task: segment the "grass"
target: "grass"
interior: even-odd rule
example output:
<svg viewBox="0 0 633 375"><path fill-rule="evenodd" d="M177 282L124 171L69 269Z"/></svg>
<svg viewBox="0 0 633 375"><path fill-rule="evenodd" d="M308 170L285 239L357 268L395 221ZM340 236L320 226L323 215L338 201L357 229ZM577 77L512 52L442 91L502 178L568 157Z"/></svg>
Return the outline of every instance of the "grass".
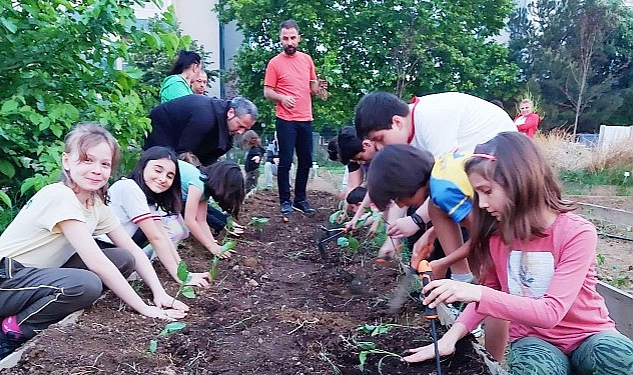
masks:
<svg viewBox="0 0 633 375"><path fill-rule="evenodd" d="M632 139L626 139L612 144L607 148L599 147L589 148L579 143L573 142L570 135L560 131L553 131L547 134L538 134L535 140L559 175L567 194L578 195L589 194L593 186L614 186L614 194L620 196L629 196L633 187L633 148L630 147Z"/></svg>

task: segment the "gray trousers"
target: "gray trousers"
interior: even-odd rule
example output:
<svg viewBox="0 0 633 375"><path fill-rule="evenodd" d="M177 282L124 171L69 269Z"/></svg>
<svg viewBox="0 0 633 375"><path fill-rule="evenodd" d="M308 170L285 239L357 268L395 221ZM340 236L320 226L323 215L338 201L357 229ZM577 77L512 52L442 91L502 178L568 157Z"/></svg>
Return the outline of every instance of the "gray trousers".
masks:
<svg viewBox="0 0 633 375"><path fill-rule="evenodd" d="M29 339L50 325L59 321L69 314L92 305L100 295L103 288L102 283L98 276L89 270L76 253L60 268L42 268L24 267L18 262L4 257L0 262L0 319L9 316L16 315L22 334L22 339ZM126 278L135 270L135 262L133 256L127 250L118 248L110 248L102 250Z"/></svg>

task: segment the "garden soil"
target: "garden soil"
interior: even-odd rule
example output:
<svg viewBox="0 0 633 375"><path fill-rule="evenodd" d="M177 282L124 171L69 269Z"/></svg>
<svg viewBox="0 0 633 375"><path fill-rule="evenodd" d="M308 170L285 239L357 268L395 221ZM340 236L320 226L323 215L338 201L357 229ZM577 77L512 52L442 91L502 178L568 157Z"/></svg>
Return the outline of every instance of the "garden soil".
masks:
<svg viewBox="0 0 633 375"><path fill-rule="evenodd" d="M161 335L165 322L140 316L123 304L111 293L106 293L74 323L67 325L54 325L33 339L16 367L0 371L0 374L263 374L287 375L306 374L437 374L433 361L408 366L398 358L406 349L431 343L429 324L423 317L421 304L410 298L396 317L388 312L389 299L403 271L395 264L379 265L374 262L376 247L372 242L364 241L358 251L338 247L334 241L326 246L327 259L323 259L317 250L316 239L324 236L320 227L334 210L338 201L331 193L321 192L311 193L310 200L319 210L313 218L295 212L288 223L282 223L279 216L276 193L263 191L245 203L240 222L247 223L251 217L270 218L261 232L251 226L237 241L236 252L229 261L220 261L211 289L197 289L195 299L179 298L189 304L191 312L183 321L187 325L182 331L168 335ZM490 374L482 358L472 348L473 336L467 336L460 344L455 354L442 359L442 374ZM600 239L598 253L606 254L605 263L599 271L603 279L621 277L619 272L631 273L631 242ZM191 271L203 271L210 267L212 257L194 241L188 241L180 250ZM633 211L633 206L625 199L593 197L579 200ZM168 291L175 294L178 288L159 263L155 263L157 271ZM144 298L150 299L150 294L139 282L136 287ZM149 346L154 339L157 349L152 353ZM389 332L377 334L381 329Z"/></svg>
<svg viewBox="0 0 633 375"><path fill-rule="evenodd" d="M262 191L245 203L240 222L247 223L252 216L270 218L261 232L249 226L247 232L237 239L236 252L229 261L220 261L211 289L197 289L195 299L182 298L192 309L183 321L187 326L180 332L160 336L166 322L140 316L119 301L111 292L107 293L72 324L52 326L34 338L16 367L4 370L0 374L224 374L230 375L263 374L436 374L434 361L408 366L398 358L406 349L431 343L429 323L422 315L422 304L410 299L396 317L388 312L388 301L402 270L395 264L379 265L374 262L376 246L366 242L357 252L338 247L335 241L326 246L327 259L321 259L315 240L323 236L320 227L334 211L338 201L331 193L313 192L308 199L319 211L311 218L295 212L286 224L279 218L276 192ZM470 343L475 339L470 335L461 342L456 354L442 359L442 374L490 374L488 368ZM193 272L209 269L213 257L192 240L181 249L181 255ZM176 293L177 287L159 263L154 263L160 278L171 293ZM151 294L139 283L137 287L142 296L149 299ZM156 351L150 352L150 340L156 340ZM389 330L382 334L375 334L381 330Z"/></svg>

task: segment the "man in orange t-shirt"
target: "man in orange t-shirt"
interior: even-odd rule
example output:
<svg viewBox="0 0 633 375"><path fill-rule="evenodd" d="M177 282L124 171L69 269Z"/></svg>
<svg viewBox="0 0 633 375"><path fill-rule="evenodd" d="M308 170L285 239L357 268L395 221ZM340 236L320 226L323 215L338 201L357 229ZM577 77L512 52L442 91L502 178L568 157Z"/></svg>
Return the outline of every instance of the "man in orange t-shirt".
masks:
<svg viewBox="0 0 633 375"><path fill-rule="evenodd" d="M311 57L307 54L297 51L297 46L301 39L297 23L293 20L285 20L280 27L280 39L283 51L271 59L267 65L264 82L264 97L276 103L276 127L279 151L278 179L279 196L282 215L290 214L295 209L307 214L314 214L315 210L307 203L306 188L309 174L312 163L312 152L313 148L312 139L312 108L311 95L318 93L320 88L327 88L327 82L317 80L315 67ZM295 149L298 161L296 175L294 200L291 204L291 196L289 178L289 173Z"/></svg>

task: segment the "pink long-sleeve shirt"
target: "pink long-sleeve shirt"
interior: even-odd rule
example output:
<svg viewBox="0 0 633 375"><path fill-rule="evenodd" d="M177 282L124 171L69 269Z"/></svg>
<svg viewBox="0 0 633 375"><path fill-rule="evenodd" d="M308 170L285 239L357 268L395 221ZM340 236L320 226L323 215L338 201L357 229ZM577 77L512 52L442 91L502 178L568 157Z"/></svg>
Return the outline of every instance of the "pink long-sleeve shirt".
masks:
<svg viewBox="0 0 633 375"><path fill-rule="evenodd" d="M597 235L595 225L574 214L567 213L559 215L555 221L546 231L547 236L523 243L519 242L507 247L498 235L490 239L490 252L494 265L484 277L481 300L477 303L470 303L457 320L465 325L470 332L486 315L510 321L510 342L527 336L540 338L556 346L566 353L570 353L588 337L602 331L615 330L615 324L610 318L603 298L596 290L596 255Z"/></svg>

